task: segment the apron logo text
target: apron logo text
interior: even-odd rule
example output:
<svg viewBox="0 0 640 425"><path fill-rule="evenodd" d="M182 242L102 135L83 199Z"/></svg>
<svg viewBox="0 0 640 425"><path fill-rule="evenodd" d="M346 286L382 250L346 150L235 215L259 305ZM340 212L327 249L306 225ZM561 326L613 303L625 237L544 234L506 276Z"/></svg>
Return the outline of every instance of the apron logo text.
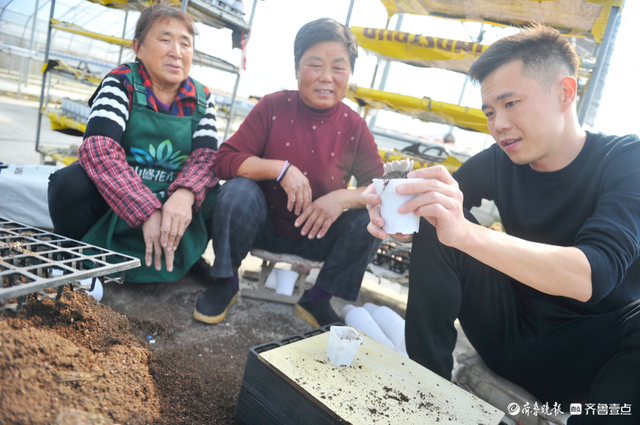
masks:
<svg viewBox="0 0 640 425"><path fill-rule="evenodd" d="M156 170L149 168L140 168L135 165L134 169L136 173L140 176L143 181L149 181L165 183L166 182L171 182L175 180L176 174L175 172L169 172L162 170Z"/></svg>

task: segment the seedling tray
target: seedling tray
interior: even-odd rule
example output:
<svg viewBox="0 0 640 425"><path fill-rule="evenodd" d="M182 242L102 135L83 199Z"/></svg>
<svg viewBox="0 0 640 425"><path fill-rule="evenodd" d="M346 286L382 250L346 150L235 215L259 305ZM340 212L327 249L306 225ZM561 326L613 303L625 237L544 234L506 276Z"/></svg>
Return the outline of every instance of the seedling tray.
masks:
<svg viewBox="0 0 640 425"><path fill-rule="evenodd" d="M382 243L372 261L373 264L377 266L382 266L386 264L391 271L402 274L409 267L410 261L410 251L403 248L394 242L391 241Z"/></svg>
<svg viewBox="0 0 640 425"><path fill-rule="evenodd" d="M139 259L111 251L0 217L0 276L2 284L0 288L0 309L5 308L19 309L29 294L38 294L39 297L50 296L42 291L52 288L58 288L58 299L66 284L75 284L84 279L93 278L90 286L92 290L98 276L103 282L115 282L122 283L124 279L124 271L140 266Z"/></svg>
<svg viewBox="0 0 640 425"><path fill-rule="evenodd" d="M245 425L316 424L350 424L354 425L414 423L428 425L452 424L463 425L499 425L504 413L379 342L363 334L363 343L350 367L334 367L326 356L330 325L302 335L295 335L278 342L272 342L251 348L247 361L235 414L238 422Z"/></svg>

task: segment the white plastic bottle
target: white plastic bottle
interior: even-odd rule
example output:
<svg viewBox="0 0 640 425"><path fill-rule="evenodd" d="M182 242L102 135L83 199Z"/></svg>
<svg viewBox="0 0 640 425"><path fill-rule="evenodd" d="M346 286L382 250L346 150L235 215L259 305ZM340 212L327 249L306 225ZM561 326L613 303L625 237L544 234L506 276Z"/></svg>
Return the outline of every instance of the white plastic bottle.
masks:
<svg viewBox="0 0 640 425"><path fill-rule="evenodd" d="M405 320L397 313L388 307L386 306L380 306L372 313L372 317L388 339L391 341L398 350L402 342L404 345L405 331Z"/></svg>
<svg viewBox="0 0 640 425"><path fill-rule="evenodd" d="M362 307L355 307L350 309L349 308L345 316L345 324L352 326L380 342L395 350L396 348L395 344L390 340L386 336L366 309Z"/></svg>

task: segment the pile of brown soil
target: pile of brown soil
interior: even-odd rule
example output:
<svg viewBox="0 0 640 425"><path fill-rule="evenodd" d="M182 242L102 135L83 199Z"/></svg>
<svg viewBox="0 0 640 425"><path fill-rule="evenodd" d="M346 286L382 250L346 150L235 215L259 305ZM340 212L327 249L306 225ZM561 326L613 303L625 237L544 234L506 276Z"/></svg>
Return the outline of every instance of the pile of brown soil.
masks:
<svg viewBox="0 0 640 425"><path fill-rule="evenodd" d="M205 288L186 277L177 282L146 284L107 284L101 303L81 292L65 292L60 302L29 300L18 314L8 310L0 314L0 424L143 424L166 425L193 424L235 424L235 410L247 356L251 347L311 330L311 326L294 315L290 306L240 298L230 311L224 322L211 326L192 320L194 301Z"/></svg>
<svg viewBox="0 0 640 425"><path fill-rule="evenodd" d="M150 373L151 355L147 348L130 333L128 319L84 294L66 292L58 303L49 299L41 301L30 300L19 314L9 311L3 312L0 324L0 423L39 424L62 423L106 423L141 424L153 422L160 417L160 400L154 380Z"/></svg>

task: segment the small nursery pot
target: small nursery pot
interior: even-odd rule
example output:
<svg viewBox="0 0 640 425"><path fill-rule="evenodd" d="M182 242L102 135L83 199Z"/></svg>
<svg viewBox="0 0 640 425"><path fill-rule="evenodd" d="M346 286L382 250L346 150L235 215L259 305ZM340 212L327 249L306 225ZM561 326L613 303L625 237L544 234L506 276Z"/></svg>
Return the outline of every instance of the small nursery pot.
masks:
<svg viewBox="0 0 640 425"><path fill-rule="evenodd" d="M297 279L299 275L297 272L291 270L275 269L277 280L275 294L282 294L292 296L293 292Z"/></svg>
<svg viewBox="0 0 640 425"><path fill-rule="evenodd" d="M402 195L398 194L396 189L398 185L425 180L421 178L389 179L385 185L385 179L381 178L373 180L376 190L381 199L380 211L384 222L383 229L388 234L394 234L398 233L405 234L412 234L419 230L420 217L412 213L402 214L398 211L399 207L418 195Z"/></svg>
<svg viewBox="0 0 640 425"><path fill-rule="evenodd" d="M270 273L265 282L265 288L271 289L275 290L277 285L277 278L276 271L274 268Z"/></svg>
<svg viewBox="0 0 640 425"><path fill-rule="evenodd" d="M327 350L327 356L329 359L331 364L335 366L350 366L354 359L361 344L362 344L363 338L356 329L348 326L331 326Z"/></svg>

